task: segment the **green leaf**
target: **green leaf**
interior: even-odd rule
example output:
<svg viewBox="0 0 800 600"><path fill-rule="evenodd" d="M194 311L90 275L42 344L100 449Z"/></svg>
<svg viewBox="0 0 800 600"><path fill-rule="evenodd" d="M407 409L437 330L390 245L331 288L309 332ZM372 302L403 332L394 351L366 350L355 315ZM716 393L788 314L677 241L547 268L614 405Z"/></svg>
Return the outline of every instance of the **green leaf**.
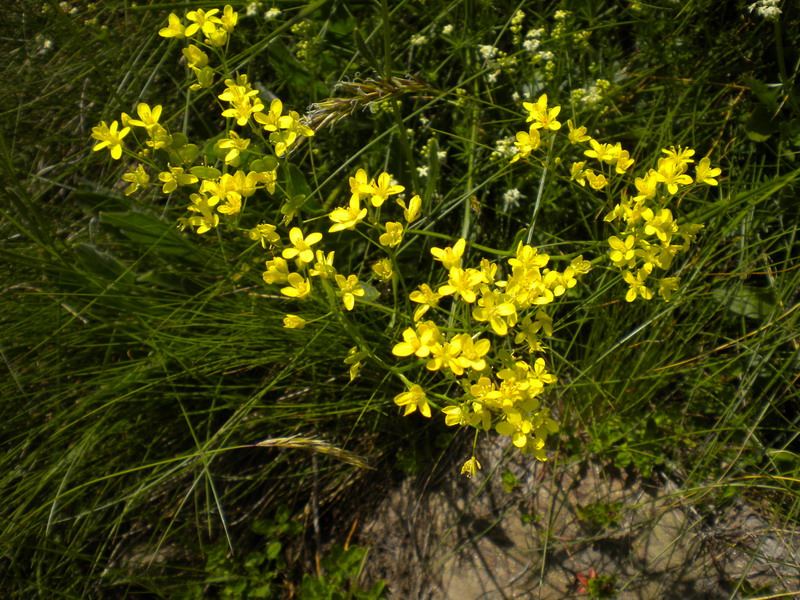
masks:
<svg viewBox="0 0 800 600"><path fill-rule="evenodd" d="M260 172L265 172L272 171L277 169L279 164L278 159L272 156L269 156L261 158L252 161L249 166L249 170Z"/></svg>
<svg viewBox="0 0 800 600"><path fill-rule="evenodd" d="M196 176L201 179L216 179L221 177L222 173L217 169L213 167L203 166L195 166L190 169L190 173Z"/></svg>
<svg viewBox="0 0 800 600"><path fill-rule="evenodd" d="M743 285L735 288L720 288L713 290L713 296L731 312L749 318L764 321L775 309L775 300L772 291L768 288Z"/></svg>

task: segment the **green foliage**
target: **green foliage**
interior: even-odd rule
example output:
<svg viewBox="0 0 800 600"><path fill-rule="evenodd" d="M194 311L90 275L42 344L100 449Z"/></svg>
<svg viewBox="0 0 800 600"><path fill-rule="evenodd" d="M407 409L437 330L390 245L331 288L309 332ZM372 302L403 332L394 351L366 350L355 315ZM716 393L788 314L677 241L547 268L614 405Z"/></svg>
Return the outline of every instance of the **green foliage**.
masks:
<svg viewBox="0 0 800 600"><path fill-rule="evenodd" d="M385 586L385 582L379 581L368 589L361 589L357 584L367 556L367 549L353 546L346 549L338 545L333 547L321 562L323 573L315 577L308 574L304 575L302 583L298 593L300 600L379 600L384 597L382 593Z"/></svg>
<svg viewBox="0 0 800 600"><path fill-rule="evenodd" d="M622 516L620 510L622 507L622 503L618 501L610 503L602 502L597 502L577 507L577 514L579 519L584 522L592 531L597 532L601 531L607 528L612 528L617 526Z"/></svg>

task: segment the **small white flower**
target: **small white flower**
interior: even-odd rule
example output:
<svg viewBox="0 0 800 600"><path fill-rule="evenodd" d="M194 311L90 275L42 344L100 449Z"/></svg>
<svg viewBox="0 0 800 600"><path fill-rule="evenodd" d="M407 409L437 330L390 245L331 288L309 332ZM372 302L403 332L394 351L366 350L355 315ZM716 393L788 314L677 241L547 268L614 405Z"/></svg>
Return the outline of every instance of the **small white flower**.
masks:
<svg viewBox="0 0 800 600"><path fill-rule="evenodd" d="M553 52L549 51L541 51L535 56L538 58L543 61L544 61L548 62L553 60L554 56Z"/></svg>
<svg viewBox="0 0 800 600"><path fill-rule="evenodd" d="M500 71L494 71L496 72L489 73L486 77L488 83L496 83L498 75L499 75Z"/></svg>
<svg viewBox="0 0 800 600"><path fill-rule="evenodd" d="M251 17L256 15L259 9L259 6L257 2L252 2L247 5L245 12L246 17Z"/></svg>
<svg viewBox="0 0 800 600"><path fill-rule="evenodd" d="M518 91L514 91L512 94L512 101L516 103L520 101L521 97Z"/></svg>
<svg viewBox="0 0 800 600"><path fill-rule="evenodd" d="M478 48L479 53L484 60L490 60L497 54L498 50L496 47L489 45L479 45Z"/></svg>
<svg viewBox="0 0 800 600"><path fill-rule="evenodd" d="M420 125L424 127L428 127L430 124L430 119L429 119L423 115L420 115L419 119Z"/></svg>
<svg viewBox="0 0 800 600"><path fill-rule="evenodd" d="M453 31L453 26L452 24L448 24L443 26L442 30L442 34L445 35L450 35Z"/></svg>
<svg viewBox="0 0 800 600"><path fill-rule="evenodd" d="M502 197L503 203L503 212L508 212L509 208L519 208L519 200L525 198L516 187L508 190L504 193Z"/></svg>
<svg viewBox="0 0 800 600"><path fill-rule="evenodd" d="M411 36L410 42L412 46L420 46L424 45L427 41L426 36L420 34L416 34Z"/></svg>
<svg viewBox="0 0 800 600"><path fill-rule="evenodd" d="M777 5L779 0L758 0L758 1L748 6L748 11L752 13L754 11L761 17L767 20L777 21L782 12L780 8Z"/></svg>
<svg viewBox="0 0 800 600"><path fill-rule="evenodd" d="M528 52L532 53L538 50L541 44L540 40L536 39L526 39L523 43L523 48Z"/></svg>
<svg viewBox="0 0 800 600"><path fill-rule="evenodd" d="M427 177L428 175L428 166L419 166L421 167L417 167L418 175L421 177Z"/></svg>
<svg viewBox="0 0 800 600"><path fill-rule="evenodd" d="M275 19L281 14L281 10L277 8L273 7L274 8L271 8L265 12L264 17L267 20L271 20Z"/></svg>

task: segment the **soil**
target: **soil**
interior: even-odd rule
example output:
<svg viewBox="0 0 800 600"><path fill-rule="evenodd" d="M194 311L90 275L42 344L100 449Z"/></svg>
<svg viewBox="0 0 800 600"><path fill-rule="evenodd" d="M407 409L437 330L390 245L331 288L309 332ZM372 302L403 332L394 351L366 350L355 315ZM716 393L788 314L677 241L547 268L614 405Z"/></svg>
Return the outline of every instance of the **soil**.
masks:
<svg viewBox="0 0 800 600"><path fill-rule="evenodd" d="M408 478L384 499L361 532L361 543L371 547L364 581L386 580L388 600L480 600L588 598L587 581L596 577L595 585L605 581L607 596L627 600L679 599L800 598L800 531L785 528L767 511L761 511L741 497L717 508L697 504L704 491L684 489L664 475L655 485L623 472L614 472L587 460L580 464L560 465L539 462L506 449L497 440L478 457L483 467L472 480L458 474L457 468L449 472L434 486L422 478Z"/></svg>

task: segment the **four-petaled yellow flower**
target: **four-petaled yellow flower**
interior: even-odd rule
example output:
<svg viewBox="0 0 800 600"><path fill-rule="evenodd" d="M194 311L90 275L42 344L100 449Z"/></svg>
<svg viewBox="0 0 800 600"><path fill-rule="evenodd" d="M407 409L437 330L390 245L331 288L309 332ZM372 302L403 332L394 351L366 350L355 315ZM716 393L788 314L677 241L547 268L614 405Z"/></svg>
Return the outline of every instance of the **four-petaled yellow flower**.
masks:
<svg viewBox="0 0 800 600"><path fill-rule="evenodd" d="M307 321L301 317L291 314L287 314L284 318L284 327L291 329L302 329L307 325Z"/></svg>
<svg viewBox="0 0 800 600"><path fill-rule="evenodd" d="M402 223L396 222L386 222L386 232L379 236L379 243L388 247L394 247L400 244L403 238L403 227Z"/></svg>
<svg viewBox="0 0 800 600"><path fill-rule="evenodd" d="M353 309L355 302L355 297L362 297L365 295L365 291L358 280L356 275L350 275L346 278L340 274L336 274L335 280L340 289L344 306L349 311Z"/></svg>
<svg viewBox="0 0 800 600"><path fill-rule="evenodd" d="M348 208L340 207L333 210L329 215L330 220L334 223L329 229L330 233L341 231L347 229L354 229L356 225L366 217L367 213L367 208L361 208L358 194L353 194L350 199Z"/></svg>
<svg viewBox="0 0 800 600"><path fill-rule="evenodd" d="M717 186L718 182L715 178L722 173L720 168L710 168L710 161L708 157L703 157L696 167L695 180L700 183L704 183L708 185Z"/></svg>
<svg viewBox="0 0 800 600"><path fill-rule="evenodd" d="M284 249L282 253L283 258L289 260L296 258L301 263L311 263L314 259L314 253L311 246L319 242L322 238L322 234L318 232L311 233L305 238L299 227L293 227L289 233L290 241L293 247Z"/></svg>
<svg viewBox="0 0 800 600"><path fill-rule="evenodd" d="M288 286L281 289L281 293L289 297L298 298L303 298L307 296L311 293L311 285L310 281L303 278L301 274L297 273L290 273L287 278Z"/></svg>
<svg viewBox="0 0 800 600"><path fill-rule="evenodd" d="M425 418L431 418L431 410L425 393L421 386L414 384L408 391L400 394L395 397L394 401L398 406L405 407L404 417L418 410Z"/></svg>
<svg viewBox="0 0 800 600"><path fill-rule="evenodd" d="M121 158L123 147L122 140L130 131L130 127L126 127L118 131L118 121L113 120L110 127L103 121L97 126L93 127L91 137L100 141L93 147L93 151L98 151L104 148L108 148L113 159L117 160Z"/></svg>
<svg viewBox="0 0 800 600"><path fill-rule="evenodd" d="M384 172L379 175L377 183L373 180L370 184L372 188L370 201L374 207L380 207L390 195L395 195L404 191L405 187L401 185L392 184L392 178L388 173Z"/></svg>

